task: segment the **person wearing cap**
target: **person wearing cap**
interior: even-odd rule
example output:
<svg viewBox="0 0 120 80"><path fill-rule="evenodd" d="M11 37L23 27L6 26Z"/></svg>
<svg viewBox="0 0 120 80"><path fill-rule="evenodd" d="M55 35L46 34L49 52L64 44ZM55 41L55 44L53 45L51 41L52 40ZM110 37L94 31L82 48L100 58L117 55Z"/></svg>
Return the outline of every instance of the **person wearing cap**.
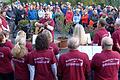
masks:
<svg viewBox="0 0 120 80"><path fill-rule="evenodd" d="M96 45L101 46L101 41L103 37L109 36L109 34L107 30L105 28L106 22L104 20L100 19L97 24L97 27L98 29L95 33L93 37L93 45Z"/></svg>
<svg viewBox="0 0 120 80"><path fill-rule="evenodd" d="M113 49L114 51L118 51L120 54L120 19L117 19L115 23L115 32L113 32L112 37L114 45L113 44Z"/></svg>
<svg viewBox="0 0 120 80"><path fill-rule="evenodd" d="M45 17L40 19L38 23L37 21L35 24L36 28L35 26L35 34L38 34L39 32L39 30L42 30L40 32L44 29L45 29L49 30L52 34L54 40L54 20L50 18L50 14L47 10L47 12L45 12ZM39 28L40 28L41 29L39 29Z"/></svg>
<svg viewBox="0 0 120 80"><path fill-rule="evenodd" d="M102 48L103 49L101 53L96 53L93 57L91 63L91 67L94 72L94 80L118 80L118 73L120 65L120 54L117 52L112 50L113 42L112 38L108 37L104 37L101 42Z"/></svg>
<svg viewBox="0 0 120 80"><path fill-rule="evenodd" d="M89 80L90 69L90 65L88 57L86 53L81 52L78 50L77 49L79 46L79 39L77 37L73 37L68 40L68 44L69 52L65 53L62 54L59 59L58 66L58 75L60 79L58 80Z"/></svg>

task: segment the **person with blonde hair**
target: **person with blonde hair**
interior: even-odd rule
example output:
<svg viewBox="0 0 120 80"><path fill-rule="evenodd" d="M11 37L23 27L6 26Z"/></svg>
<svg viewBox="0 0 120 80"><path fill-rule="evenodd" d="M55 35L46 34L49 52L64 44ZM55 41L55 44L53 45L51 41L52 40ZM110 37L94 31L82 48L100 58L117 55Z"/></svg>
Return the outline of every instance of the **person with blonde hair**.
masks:
<svg viewBox="0 0 120 80"><path fill-rule="evenodd" d="M45 34L47 36L49 44L49 48L52 48L55 55L57 55L59 53L59 49L57 45L53 42L53 38L51 32L48 30L43 30L42 34Z"/></svg>
<svg viewBox="0 0 120 80"><path fill-rule="evenodd" d="M28 51L26 47L26 33L23 31L19 31L17 34L17 36L15 40L16 44L15 45L11 52L13 55L13 62L15 66L14 65L15 71L15 80L29 80L29 71L27 63L28 63L26 58L28 53Z"/></svg>
<svg viewBox="0 0 120 80"><path fill-rule="evenodd" d="M73 32L73 37L78 37L79 39L79 44L82 45L90 44L91 42L91 38L89 37L88 39L88 36L86 34L84 29L82 25L78 24L76 24L76 25ZM89 34L89 36L90 36L90 35Z"/></svg>

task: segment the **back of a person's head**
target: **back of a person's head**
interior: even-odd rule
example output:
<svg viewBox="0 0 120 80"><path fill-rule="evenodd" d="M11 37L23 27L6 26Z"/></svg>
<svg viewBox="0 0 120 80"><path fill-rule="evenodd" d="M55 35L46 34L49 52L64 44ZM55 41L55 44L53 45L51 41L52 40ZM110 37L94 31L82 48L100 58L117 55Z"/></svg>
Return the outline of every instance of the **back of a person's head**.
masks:
<svg viewBox="0 0 120 80"><path fill-rule="evenodd" d="M50 44L53 40L51 32L48 30L44 30L43 29L42 34L45 34L47 37Z"/></svg>
<svg viewBox="0 0 120 80"><path fill-rule="evenodd" d="M102 26L100 27L105 27L106 23L106 21L102 19L99 19L98 23Z"/></svg>
<svg viewBox="0 0 120 80"><path fill-rule="evenodd" d="M24 38L18 37L17 37L15 46L14 47L12 50L12 52L13 56L17 58L21 58L25 56L28 52L26 46L26 42Z"/></svg>
<svg viewBox="0 0 120 80"><path fill-rule="evenodd" d="M116 19L115 24L116 25L119 27L120 27L120 19Z"/></svg>
<svg viewBox="0 0 120 80"><path fill-rule="evenodd" d="M18 32L15 40L16 44L18 41L20 45L21 44L25 45L26 43L26 33L25 32L21 30L21 31Z"/></svg>
<svg viewBox="0 0 120 80"><path fill-rule="evenodd" d="M112 50L113 43L113 39L110 37L105 37L103 38L102 39L101 44L103 49L110 50Z"/></svg>
<svg viewBox="0 0 120 80"><path fill-rule="evenodd" d="M12 48L12 53L14 57L19 58L24 57L28 52L26 46L26 33L23 31L19 31L15 40L15 44L16 43L13 49Z"/></svg>
<svg viewBox="0 0 120 80"><path fill-rule="evenodd" d="M36 50L44 50L48 49L49 45L48 39L46 35L47 34L39 34L36 39L35 42L35 46Z"/></svg>
<svg viewBox="0 0 120 80"><path fill-rule="evenodd" d="M87 40L87 39L84 28L83 27L81 24L76 24L76 25L73 32L73 37L78 37L79 39L79 44L86 44Z"/></svg>
<svg viewBox="0 0 120 80"><path fill-rule="evenodd" d="M73 50L78 48L79 46L79 39L76 37L71 37L73 38L68 39L68 48Z"/></svg>

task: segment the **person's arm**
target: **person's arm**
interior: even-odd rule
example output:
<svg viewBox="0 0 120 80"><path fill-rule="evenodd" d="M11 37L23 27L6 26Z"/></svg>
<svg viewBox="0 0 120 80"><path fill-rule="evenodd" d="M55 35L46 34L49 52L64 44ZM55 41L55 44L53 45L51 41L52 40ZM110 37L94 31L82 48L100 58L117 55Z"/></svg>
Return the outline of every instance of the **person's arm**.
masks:
<svg viewBox="0 0 120 80"><path fill-rule="evenodd" d="M51 65L52 71L55 77L55 80L58 80L57 75L57 67L56 63L55 63Z"/></svg>
<svg viewBox="0 0 120 80"><path fill-rule="evenodd" d="M52 20L50 20L50 23L46 22L45 24L47 29L51 31L55 30L54 29L54 21Z"/></svg>

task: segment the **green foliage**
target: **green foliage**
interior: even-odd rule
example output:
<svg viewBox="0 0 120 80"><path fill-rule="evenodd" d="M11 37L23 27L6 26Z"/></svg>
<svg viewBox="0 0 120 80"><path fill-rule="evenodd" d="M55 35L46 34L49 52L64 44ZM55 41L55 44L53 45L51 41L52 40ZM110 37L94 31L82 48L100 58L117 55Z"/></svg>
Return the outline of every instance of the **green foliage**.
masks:
<svg viewBox="0 0 120 80"><path fill-rule="evenodd" d="M27 20L21 20L20 22L19 20L19 25L24 25L22 26L29 24L29 21Z"/></svg>
<svg viewBox="0 0 120 80"><path fill-rule="evenodd" d="M63 16L65 15L62 15L58 17L56 22L60 21L59 22L59 23L62 28L61 33L62 33L62 37L64 37L65 38L68 34L70 28L72 24L64 24L65 17Z"/></svg>

